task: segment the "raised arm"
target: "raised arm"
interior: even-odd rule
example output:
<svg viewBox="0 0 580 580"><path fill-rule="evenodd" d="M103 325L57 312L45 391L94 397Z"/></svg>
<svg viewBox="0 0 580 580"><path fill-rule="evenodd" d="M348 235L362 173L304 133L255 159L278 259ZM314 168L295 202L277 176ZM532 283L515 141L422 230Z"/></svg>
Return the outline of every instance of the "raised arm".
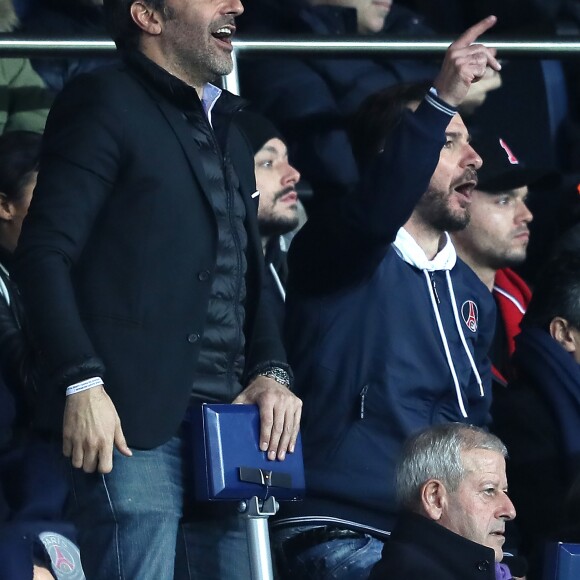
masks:
<svg viewBox="0 0 580 580"><path fill-rule="evenodd" d="M435 94L429 93L415 111L407 110L402 113L400 121L386 137L384 149L366 163L356 190L338 198L329 198L317 203L306 225L293 241L289 258L291 273L290 283L312 292L325 292L356 281L372 274L400 227L407 221L419 199L426 190L439 160L440 151L445 142L445 130L456 110L466 96L470 86L483 76L487 67L498 70L500 66L495 57L495 51L473 42L496 22L495 17L490 16L469 29L449 47L440 71L434 82Z"/></svg>

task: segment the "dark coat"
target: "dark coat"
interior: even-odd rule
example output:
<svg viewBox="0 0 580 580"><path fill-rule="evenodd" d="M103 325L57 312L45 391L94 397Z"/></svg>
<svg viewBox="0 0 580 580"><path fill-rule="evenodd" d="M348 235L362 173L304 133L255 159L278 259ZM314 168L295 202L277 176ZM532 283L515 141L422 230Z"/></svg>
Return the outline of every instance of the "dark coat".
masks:
<svg viewBox="0 0 580 580"><path fill-rule="evenodd" d="M315 190L329 190L335 193L337 184L352 187L359 179L347 132L347 116L353 113L368 96L398 83L429 80L435 77L437 69L429 63L417 60L395 59L379 55L375 57L348 57L285 55L268 56L263 53L251 58L242 58L239 62L241 93L247 98L282 131L288 144L290 157L301 172L304 179L310 182ZM240 20L240 30L243 35L328 38L333 40L350 39L357 36L356 11L349 8L321 5L313 6L302 0L258 0L251 2L245 15ZM382 39L431 35L431 31L413 14L395 6L387 18L384 30L371 38Z"/></svg>
<svg viewBox="0 0 580 580"><path fill-rule="evenodd" d="M510 493L519 513L515 522L520 534L522 551L530 557L533 577L540 577L542 568L541 560L544 552L544 542L548 540L578 541L578 523L576 497L572 504L566 505L566 497L575 479L580 473L580 368L571 354L565 351L546 330L531 326L525 326L516 338L516 348L513 360L517 378L510 382L507 388L494 390L492 411L494 432L505 442L510 454L507 469ZM541 495L533 491L543 489Z"/></svg>
<svg viewBox="0 0 580 580"><path fill-rule="evenodd" d="M466 539L448 530L442 526L422 516L409 513L400 517L389 539L384 546L381 559L372 570L370 580L495 580L495 555L492 549Z"/></svg>
<svg viewBox="0 0 580 580"><path fill-rule="evenodd" d="M225 92L214 107L212 131L195 91L137 53L124 65L78 77L61 93L49 117L35 195L21 235L14 273L52 381L52 388L46 392L45 415L52 428L60 432L65 386L95 375L102 376L120 417L128 444L145 449L159 445L175 434L189 401L215 267L217 228L208 195L222 177L217 175L227 154L239 178L241 195L246 206L247 249L246 366L248 370L269 360L286 361L282 345L269 313L260 306L263 259L257 225L253 156L240 131L229 122L234 111L240 107L239 99Z"/></svg>

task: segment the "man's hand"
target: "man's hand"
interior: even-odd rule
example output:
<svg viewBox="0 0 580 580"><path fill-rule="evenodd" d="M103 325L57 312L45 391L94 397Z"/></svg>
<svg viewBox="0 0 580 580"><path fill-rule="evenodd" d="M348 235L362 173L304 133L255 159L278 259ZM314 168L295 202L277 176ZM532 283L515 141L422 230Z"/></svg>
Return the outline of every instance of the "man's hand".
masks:
<svg viewBox="0 0 580 580"><path fill-rule="evenodd" d="M249 385L232 403L237 404L257 404L260 412L260 449L268 452L268 459L273 460L277 458L283 461L287 453L294 451L299 429L302 406L302 401L287 388L271 378L258 375Z"/></svg>
<svg viewBox="0 0 580 580"><path fill-rule="evenodd" d="M127 445L122 431L120 421L114 405L102 386L85 390L67 397L64 414L63 429L63 452L66 457L71 457L73 467L82 468L85 472L90 473L97 470L101 473L110 473L113 466L113 444L124 456L131 456L132 452Z"/></svg>
<svg viewBox="0 0 580 580"><path fill-rule="evenodd" d="M479 81L485 74L488 67L497 72L501 70L501 65L496 59L496 50L480 44L473 44L477 38L494 26L497 20L496 16L489 16L468 29L454 42L448 48L440 71L434 82L434 86L440 98L451 106L457 107L463 102L472 84Z"/></svg>

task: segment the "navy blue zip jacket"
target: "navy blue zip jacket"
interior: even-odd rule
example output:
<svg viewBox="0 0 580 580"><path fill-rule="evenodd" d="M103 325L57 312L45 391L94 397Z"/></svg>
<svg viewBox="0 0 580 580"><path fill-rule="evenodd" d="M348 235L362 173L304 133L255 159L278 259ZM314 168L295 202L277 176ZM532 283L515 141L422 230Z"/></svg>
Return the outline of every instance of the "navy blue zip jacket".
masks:
<svg viewBox="0 0 580 580"><path fill-rule="evenodd" d="M441 103L429 97L414 113L407 112L381 155L366 169L358 192L319 203L290 246L286 328L287 347L295 374L297 395L304 400L302 431L307 481L307 499L299 505L286 506L281 516L319 516L323 519L338 518L388 531L395 512L394 469L402 443L413 432L438 422L461 421L482 426L488 424L491 373L487 355L495 324L495 306L490 292L464 263L457 259L451 246L445 247L451 259L446 269L426 273L403 259L391 243L427 186L436 167L450 117L442 110Z"/></svg>

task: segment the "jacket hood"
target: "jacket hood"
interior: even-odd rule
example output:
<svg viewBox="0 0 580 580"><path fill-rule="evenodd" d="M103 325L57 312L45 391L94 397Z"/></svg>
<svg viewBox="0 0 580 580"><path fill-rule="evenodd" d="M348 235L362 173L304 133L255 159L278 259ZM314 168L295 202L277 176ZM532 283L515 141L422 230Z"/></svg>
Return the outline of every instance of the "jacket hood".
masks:
<svg viewBox="0 0 580 580"><path fill-rule="evenodd" d="M0 0L0 32L11 32L18 26L19 22L13 5L12 0Z"/></svg>

